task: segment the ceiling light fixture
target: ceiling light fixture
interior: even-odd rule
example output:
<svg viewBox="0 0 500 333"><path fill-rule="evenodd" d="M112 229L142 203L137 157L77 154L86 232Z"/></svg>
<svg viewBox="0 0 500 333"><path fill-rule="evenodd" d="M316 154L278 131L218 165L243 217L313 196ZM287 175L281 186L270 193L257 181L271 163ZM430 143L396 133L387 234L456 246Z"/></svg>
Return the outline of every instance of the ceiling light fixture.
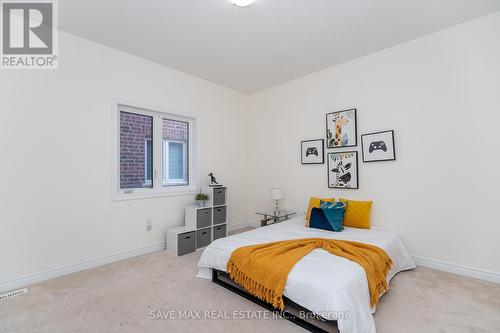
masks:
<svg viewBox="0 0 500 333"><path fill-rule="evenodd" d="M237 6L241 7L245 7L250 5L254 3L255 0L231 0L232 3Z"/></svg>

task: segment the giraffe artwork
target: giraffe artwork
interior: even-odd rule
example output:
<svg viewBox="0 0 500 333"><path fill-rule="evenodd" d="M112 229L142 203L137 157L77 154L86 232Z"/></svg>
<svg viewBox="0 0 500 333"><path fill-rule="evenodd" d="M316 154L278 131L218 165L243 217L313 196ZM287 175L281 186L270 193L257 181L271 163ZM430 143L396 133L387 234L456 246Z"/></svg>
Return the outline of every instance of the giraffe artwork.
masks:
<svg viewBox="0 0 500 333"><path fill-rule="evenodd" d="M335 148L357 146L357 135L356 112L356 108L347 110L329 113L326 116L327 144L327 148Z"/></svg>
<svg viewBox="0 0 500 333"><path fill-rule="evenodd" d="M333 137L333 145L336 147L342 146L346 144L345 139L345 137L342 137L342 127L347 124L348 124L349 120L345 117L342 115L338 114L334 116L333 120L335 124L335 133Z"/></svg>

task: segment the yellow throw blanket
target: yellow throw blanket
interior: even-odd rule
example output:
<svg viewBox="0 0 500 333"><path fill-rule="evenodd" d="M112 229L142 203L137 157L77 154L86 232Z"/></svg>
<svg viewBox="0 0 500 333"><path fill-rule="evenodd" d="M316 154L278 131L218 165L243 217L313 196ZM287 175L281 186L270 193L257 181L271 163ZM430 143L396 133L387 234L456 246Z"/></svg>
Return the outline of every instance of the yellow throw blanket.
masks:
<svg viewBox="0 0 500 333"><path fill-rule="evenodd" d="M354 261L363 267L367 277L370 295L370 305L376 306L379 300L379 296L388 289L387 280L387 274L391 269L392 261L385 251L375 246L356 242L318 238L310 238L306 239L289 240L243 247L236 249L232 254L227 264L227 270L232 280L239 284L251 294L281 310L284 310L283 294L287 278L289 273L297 262L316 248L321 248L335 255Z"/></svg>

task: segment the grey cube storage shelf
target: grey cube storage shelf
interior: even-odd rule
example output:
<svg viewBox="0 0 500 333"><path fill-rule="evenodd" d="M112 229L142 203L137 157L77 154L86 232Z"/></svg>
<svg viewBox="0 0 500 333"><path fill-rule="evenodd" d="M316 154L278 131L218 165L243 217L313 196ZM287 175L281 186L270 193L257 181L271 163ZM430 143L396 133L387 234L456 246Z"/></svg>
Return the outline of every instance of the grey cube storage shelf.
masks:
<svg viewBox="0 0 500 333"><path fill-rule="evenodd" d="M171 229L167 233L167 250L179 256L190 253L207 246L213 241L227 236L227 218L228 214L227 197L227 187L207 187L202 187L202 193L206 194L209 198L208 203L205 207L193 206L189 206L185 208L185 226Z"/></svg>

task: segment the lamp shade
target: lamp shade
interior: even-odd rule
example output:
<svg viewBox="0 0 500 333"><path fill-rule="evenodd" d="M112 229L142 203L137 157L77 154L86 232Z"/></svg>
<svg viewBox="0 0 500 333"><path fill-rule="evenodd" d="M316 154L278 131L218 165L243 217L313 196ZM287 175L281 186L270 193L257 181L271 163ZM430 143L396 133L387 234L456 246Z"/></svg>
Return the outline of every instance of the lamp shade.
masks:
<svg viewBox="0 0 500 333"><path fill-rule="evenodd" d="M251 5L256 0L231 0L232 3L237 6L244 7Z"/></svg>
<svg viewBox="0 0 500 333"><path fill-rule="evenodd" d="M283 199L283 189L279 188L275 188L271 189L271 196L272 200L279 200Z"/></svg>

